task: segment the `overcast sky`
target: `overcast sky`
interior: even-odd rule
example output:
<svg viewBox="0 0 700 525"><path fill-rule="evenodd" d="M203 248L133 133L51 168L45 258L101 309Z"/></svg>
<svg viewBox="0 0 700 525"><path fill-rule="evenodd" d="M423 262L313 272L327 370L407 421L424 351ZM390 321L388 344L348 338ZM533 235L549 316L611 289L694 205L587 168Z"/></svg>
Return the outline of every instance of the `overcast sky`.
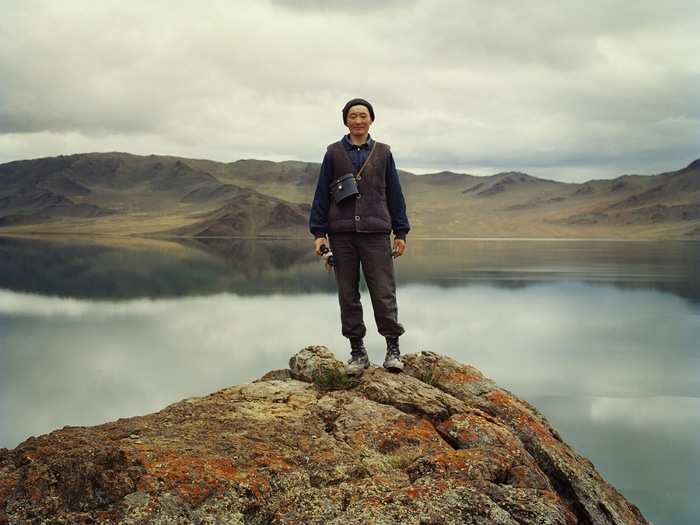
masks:
<svg viewBox="0 0 700 525"><path fill-rule="evenodd" d="M516 169L540 177L576 181L635 173L652 174L681 168L700 156L700 8L697 0L679 1L538 1L283 0L179 2L173 1L60 1L0 0L0 162L90 151L125 151L138 154L165 154L228 161L246 158L321 162L326 145L343 136L341 108L348 99L359 96L374 104L376 119L370 132L376 139L391 144L398 167L418 173L447 169L481 175Z"/></svg>

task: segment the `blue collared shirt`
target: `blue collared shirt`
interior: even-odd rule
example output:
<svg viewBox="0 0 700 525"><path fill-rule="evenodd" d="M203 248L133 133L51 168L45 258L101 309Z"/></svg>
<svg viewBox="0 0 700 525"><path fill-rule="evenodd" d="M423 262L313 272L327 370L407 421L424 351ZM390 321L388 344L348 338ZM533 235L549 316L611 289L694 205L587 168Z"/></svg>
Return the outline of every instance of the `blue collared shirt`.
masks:
<svg viewBox="0 0 700 525"><path fill-rule="evenodd" d="M316 190L310 214L309 224L310 232L316 237L324 237L328 232L328 224L327 217L330 204L330 188L332 159L330 153L326 151L321 167ZM389 151L386 170L386 184L387 204L391 217L392 229L396 238L404 239L411 228L406 213L406 206L393 156ZM369 154L374 141L369 134L367 141L359 146L352 144L348 133L341 140L353 164L355 171L359 170Z"/></svg>

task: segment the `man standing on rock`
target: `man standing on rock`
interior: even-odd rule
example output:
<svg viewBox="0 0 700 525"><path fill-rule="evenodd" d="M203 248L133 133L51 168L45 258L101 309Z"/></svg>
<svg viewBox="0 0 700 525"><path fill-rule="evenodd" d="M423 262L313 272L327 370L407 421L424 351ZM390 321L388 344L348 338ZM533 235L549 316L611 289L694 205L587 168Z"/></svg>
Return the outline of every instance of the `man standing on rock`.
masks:
<svg viewBox="0 0 700 525"><path fill-rule="evenodd" d="M386 338L387 346L383 367L396 372L403 370L397 338L406 331L397 319L396 289L392 257L402 256L406 248L406 235L410 229L405 202L394 160L389 145L373 140L368 133L375 116L372 105L364 99L357 98L349 101L342 110L343 123L350 131L342 139L329 145L324 157L310 214L310 231L315 237L314 248L317 255L322 256L322 246L329 244L333 254L341 315L342 334L350 340L351 357L346 366L347 374L361 374L369 365L369 359L362 340L366 334L359 291L359 269L361 264L370 295L379 333ZM393 250L391 244L390 235L392 228L394 233Z"/></svg>

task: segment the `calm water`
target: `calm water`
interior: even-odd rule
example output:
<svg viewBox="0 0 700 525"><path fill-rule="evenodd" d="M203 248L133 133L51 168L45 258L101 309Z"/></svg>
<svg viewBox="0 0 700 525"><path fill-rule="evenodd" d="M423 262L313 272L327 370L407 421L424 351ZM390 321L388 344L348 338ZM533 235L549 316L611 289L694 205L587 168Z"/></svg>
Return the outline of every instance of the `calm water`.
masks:
<svg viewBox="0 0 700 525"><path fill-rule="evenodd" d="M599 472L658 525L700 523L700 357L700 242L652 242L409 240L407 253L395 262L398 284L399 318L407 330L400 342L404 353L430 349L476 366L499 384L536 405L575 449L592 460ZM28 437L68 425L87 425L155 411L175 401L255 379L269 370L286 367L288 358L305 345L325 344L344 360L349 352L340 328L335 282L311 251L311 241L222 240L176 242L107 240L90 244L73 240L20 240L0 237L0 446L12 448ZM383 359L383 339L377 334L364 281L362 285L368 349L374 363Z"/></svg>

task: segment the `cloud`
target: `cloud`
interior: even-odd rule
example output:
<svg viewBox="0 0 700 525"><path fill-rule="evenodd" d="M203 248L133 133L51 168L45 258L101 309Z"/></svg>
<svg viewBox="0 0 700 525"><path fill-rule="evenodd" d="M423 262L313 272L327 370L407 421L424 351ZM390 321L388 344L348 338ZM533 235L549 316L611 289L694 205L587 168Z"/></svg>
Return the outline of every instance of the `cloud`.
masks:
<svg viewBox="0 0 700 525"><path fill-rule="evenodd" d="M302 13L306 13L310 11L337 11L360 14L365 14L369 15L388 8L405 8L410 6L414 0L355 0L351 2L344 0L269 0L272 5L286 8L293 11L299 11Z"/></svg>
<svg viewBox="0 0 700 525"><path fill-rule="evenodd" d="M405 169L451 169L479 174L514 168L559 179L615 176L623 172L653 173L682 167L697 156L700 122L700 67L695 59L700 48L696 27L700 17L693 1L679 1L668 7L654 2L626 2L556 3L488 2L464 2L314 2L208 2L204 7L184 2L5 2L0 32L0 161L74 152L77 144L90 151L125 150L137 153L164 153L231 161L240 158L295 159L320 162L325 146L343 134L339 111L347 99L360 95L374 102L377 118L372 134L391 144L399 166Z"/></svg>

